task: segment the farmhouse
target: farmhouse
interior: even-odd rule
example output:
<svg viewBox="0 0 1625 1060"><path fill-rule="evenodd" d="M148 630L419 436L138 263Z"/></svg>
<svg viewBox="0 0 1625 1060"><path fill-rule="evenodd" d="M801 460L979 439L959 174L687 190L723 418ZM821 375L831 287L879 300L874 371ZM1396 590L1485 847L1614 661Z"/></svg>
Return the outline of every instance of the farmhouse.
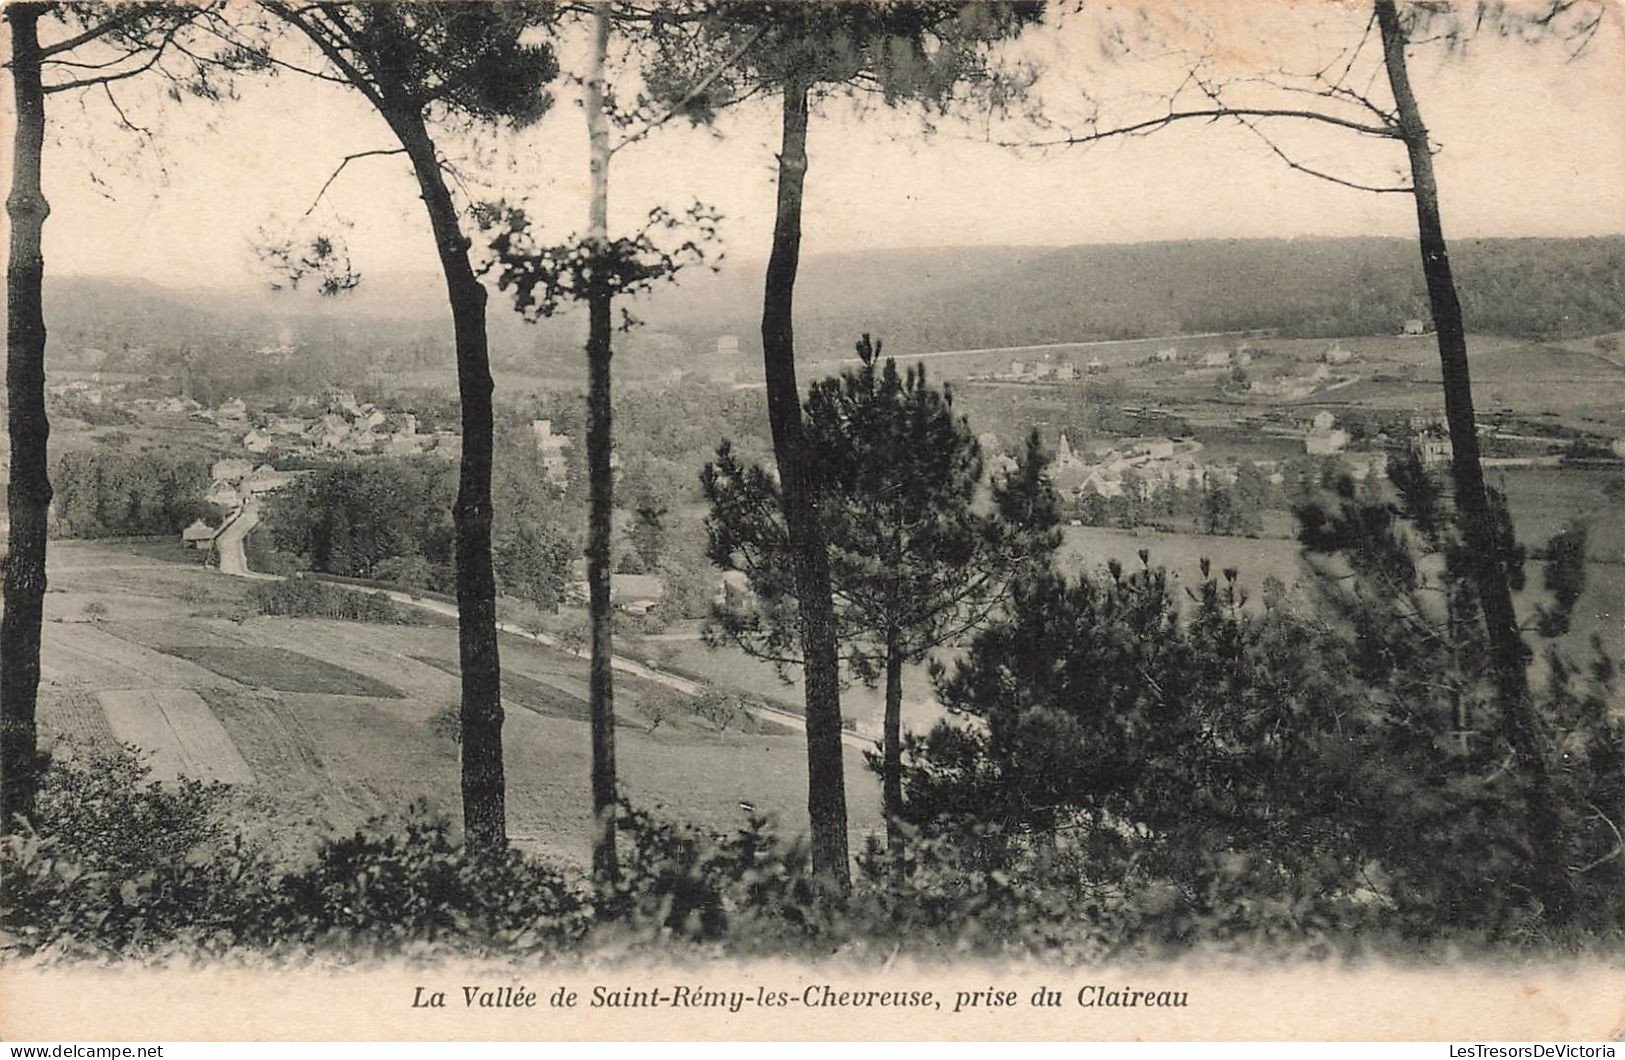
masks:
<svg viewBox="0 0 1625 1060"><path fill-rule="evenodd" d="M1174 347L1165 347L1157 351L1155 355L1155 360L1159 363L1173 363L1178 361L1179 357L1178 350Z"/></svg>
<svg viewBox="0 0 1625 1060"><path fill-rule="evenodd" d="M1419 318L1411 318L1403 321L1401 325L1401 333L1407 335L1420 335L1425 334L1427 329L1424 321Z"/></svg>
<svg viewBox="0 0 1625 1060"><path fill-rule="evenodd" d="M1327 365L1344 365L1353 359L1353 353L1335 341L1323 354L1322 359Z"/></svg>

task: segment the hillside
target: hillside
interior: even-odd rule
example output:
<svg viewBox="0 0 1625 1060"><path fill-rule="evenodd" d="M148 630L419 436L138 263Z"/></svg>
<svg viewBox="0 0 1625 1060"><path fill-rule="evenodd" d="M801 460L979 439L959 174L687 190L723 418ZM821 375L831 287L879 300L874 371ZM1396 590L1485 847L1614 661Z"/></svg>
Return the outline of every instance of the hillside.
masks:
<svg viewBox="0 0 1625 1060"><path fill-rule="evenodd" d="M1405 318L1426 317L1426 297L1414 243L1405 239L1219 240L1052 248L994 247L887 250L809 257L802 265L798 287L798 336L809 357L845 350L862 330L882 335L898 353L1245 329L1273 329L1292 336L1391 334ZM128 347L252 348L266 344L302 344L392 367L439 367L450 339L437 277L380 273L366 278L356 294L328 302L307 293L176 291L143 281L54 276L47 279L47 314L59 367L112 367ZM1585 238L1457 240L1453 257L1469 324L1473 331L1547 340L1625 329L1625 236ZM754 362L761 286L761 264L728 258L717 273L699 272L630 308L647 324L624 339L625 372L651 365L670 366L673 352L703 361L719 335L738 335L746 363ZM493 294L490 317L496 362L538 371L575 371L581 323L572 316L529 326L504 309L505 296Z"/></svg>

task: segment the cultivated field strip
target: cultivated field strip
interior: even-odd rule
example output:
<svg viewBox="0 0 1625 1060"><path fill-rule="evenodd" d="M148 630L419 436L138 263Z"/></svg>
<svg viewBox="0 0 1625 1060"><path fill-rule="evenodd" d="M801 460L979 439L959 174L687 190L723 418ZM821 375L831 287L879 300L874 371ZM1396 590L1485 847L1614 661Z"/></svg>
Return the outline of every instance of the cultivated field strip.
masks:
<svg viewBox="0 0 1625 1060"><path fill-rule="evenodd" d="M254 784L255 776L222 725L195 691L185 689L143 689L101 692L99 698L113 732L120 741L136 745L151 754L152 775L154 780L173 781L183 777L237 784Z"/></svg>
<svg viewBox="0 0 1625 1060"><path fill-rule="evenodd" d="M117 748L118 740L95 693L81 688L41 687L37 717L43 743L57 741L107 751Z"/></svg>
<svg viewBox="0 0 1625 1060"><path fill-rule="evenodd" d="M76 678L95 689L163 689L213 687L233 684L221 676L187 661L148 648L90 623L63 623L54 625L42 651L44 676L57 682Z"/></svg>

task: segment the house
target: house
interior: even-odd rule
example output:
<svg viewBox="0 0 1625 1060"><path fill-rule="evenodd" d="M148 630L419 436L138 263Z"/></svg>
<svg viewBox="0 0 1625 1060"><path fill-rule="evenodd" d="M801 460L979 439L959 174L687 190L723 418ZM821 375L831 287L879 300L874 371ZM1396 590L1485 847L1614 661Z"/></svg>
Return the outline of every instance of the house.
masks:
<svg viewBox="0 0 1625 1060"><path fill-rule="evenodd" d="M1012 360L1009 365L1009 375L1019 377L1025 375L1027 370L1027 364L1020 360Z"/></svg>
<svg viewBox="0 0 1625 1060"><path fill-rule="evenodd" d="M1435 412L1421 412L1412 414L1407 420L1410 431L1416 434L1425 434L1439 430L1441 426L1441 417Z"/></svg>
<svg viewBox="0 0 1625 1060"><path fill-rule="evenodd" d="M1230 351L1217 350L1204 353L1201 363L1204 368L1219 368L1226 367L1230 364L1231 356Z"/></svg>
<svg viewBox="0 0 1625 1060"><path fill-rule="evenodd" d="M218 530L209 526L203 519L198 519L184 529L181 534L183 547L194 550L203 551L212 550Z"/></svg>
<svg viewBox="0 0 1625 1060"><path fill-rule="evenodd" d="M319 449L336 449L341 447L350 433L350 424L342 417L331 412L325 414L307 430L305 436L312 446Z"/></svg>
<svg viewBox="0 0 1625 1060"><path fill-rule="evenodd" d="M1154 460L1167 460L1173 458L1176 448L1176 444L1172 439L1164 438L1152 438L1140 443L1137 447L1138 451Z"/></svg>
<svg viewBox="0 0 1625 1060"><path fill-rule="evenodd" d="M1314 430L1305 436L1305 450L1308 455L1332 455L1342 452L1350 441L1346 431L1336 428L1327 430Z"/></svg>
<svg viewBox="0 0 1625 1060"><path fill-rule="evenodd" d="M238 458L227 458L216 461L211 467L211 478L215 483L226 482L234 482L250 474L254 469L254 464L249 460Z"/></svg>
<svg viewBox="0 0 1625 1060"><path fill-rule="evenodd" d="M221 404L215 411L216 417L220 419L235 420L244 420L248 417L246 403L240 398L234 398Z"/></svg>
<svg viewBox="0 0 1625 1060"><path fill-rule="evenodd" d="M1087 364L1086 369L1091 374L1097 374L1104 371L1106 366L1100 358L1096 357L1091 359Z"/></svg>
<svg viewBox="0 0 1625 1060"><path fill-rule="evenodd" d="M1327 410L1322 410L1316 413L1312 421L1312 430L1318 432L1327 432L1336 426L1336 419L1334 414Z"/></svg>
<svg viewBox="0 0 1625 1060"><path fill-rule="evenodd" d="M1413 448L1422 464L1428 466L1449 462L1453 456L1453 449L1448 437L1422 437L1415 441Z"/></svg>
<svg viewBox="0 0 1625 1060"><path fill-rule="evenodd" d="M266 431L256 428L244 435L241 441L242 446L249 452L257 454L263 454L271 450L276 444L274 438Z"/></svg>
<svg viewBox="0 0 1625 1060"><path fill-rule="evenodd" d="M1157 351L1155 355L1155 360L1159 363L1173 363L1178 361L1179 357L1178 350L1174 347L1165 347Z"/></svg>
<svg viewBox="0 0 1625 1060"><path fill-rule="evenodd" d="M1337 343L1333 343L1322 355L1322 360L1329 365L1344 365L1353 359L1353 353Z"/></svg>
<svg viewBox="0 0 1625 1060"><path fill-rule="evenodd" d="M631 614L642 615L647 614L658 606L664 597L664 583L659 577L652 575L612 574L610 578L611 607ZM585 578L585 566L574 566L572 571L578 576L571 590L571 596L584 602L588 597L589 588Z"/></svg>
<svg viewBox="0 0 1625 1060"><path fill-rule="evenodd" d="M1058 380L1067 381L1075 380L1077 377L1077 371L1075 365L1070 362L1062 362L1055 367L1055 376Z"/></svg>
<svg viewBox="0 0 1625 1060"><path fill-rule="evenodd" d="M1421 335L1425 334L1427 330L1425 322L1419 318L1411 318L1403 321L1401 325L1401 333L1405 335Z"/></svg>
<svg viewBox="0 0 1625 1060"><path fill-rule="evenodd" d="M222 508L233 509L237 508L242 502L242 497L236 486L229 482L223 481L216 481L205 495L205 500L209 503Z"/></svg>
<svg viewBox="0 0 1625 1060"><path fill-rule="evenodd" d="M257 495L275 491L284 487L294 481L297 476L294 472L279 471L267 464L262 464L242 480L241 488L251 495Z"/></svg>

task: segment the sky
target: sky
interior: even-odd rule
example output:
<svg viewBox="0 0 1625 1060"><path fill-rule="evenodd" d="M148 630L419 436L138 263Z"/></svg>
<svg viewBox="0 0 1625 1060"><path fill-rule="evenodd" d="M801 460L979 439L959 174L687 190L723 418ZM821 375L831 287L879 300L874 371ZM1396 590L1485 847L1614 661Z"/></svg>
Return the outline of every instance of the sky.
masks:
<svg viewBox="0 0 1625 1060"><path fill-rule="evenodd" d="M1011 150L985 138L1033 141L1082 127L1086 99L1098 101L1107 120L1155 114L1197 49L1215 56L1208 72L1215 78L1319 67L1360 39L1365 11L1324 0L1233 0L1229 6L1187 7L1160 36L1134 40L1128 52L1102 53L1100 19L1077 18L1030 33L1010 54L1043 63L1037 94L1050 125L947 121L928 134L917 114L826 99L812 124L804 248L807 253L922 246L1109 243L1195 238L1369 235L1414 236L1414 207L1408 195L1357 192L1292 171L1245 128L1192 122L1149 136L1076 149ZM433 271L435 264L421 203L403 157L359 158L317 199L318 191L346 153L394 146L388 130L356 94L340 87L286 74L240 82L235 101L174 105L136 81L118 88L125 112L155 130L154 144L118 128L104 96L52 96L44 185L53 210L46 228L47 267L52 273L129 276L177 287L243 287L264 282L253 249L259 235L341 230L360 271ZM1463 54L1420 43L1412 57L1412 79L1434 139L1447 234L1456 237L1625 233L1625 42L1620 5L1613 4L1600 32L1576 61L1553 41L1535 45L1483 35ZM674 121L616 156L611 178L612 224L625 233L656 204L678 209L699 198L721 210L723 250L734 259L765 258L772 227L777 119L771 102L724 113L713 129L690 129ZM525 133L443 140L475 197L521 199L558 239L585 226L585 125L566 87L550 115ZM1400 146L1316 124L1269 123L1275 144L1307 164L1366 182L1390 183L1404 159ZM560 58L578 69L580 50L566 40Z"/></svg>

